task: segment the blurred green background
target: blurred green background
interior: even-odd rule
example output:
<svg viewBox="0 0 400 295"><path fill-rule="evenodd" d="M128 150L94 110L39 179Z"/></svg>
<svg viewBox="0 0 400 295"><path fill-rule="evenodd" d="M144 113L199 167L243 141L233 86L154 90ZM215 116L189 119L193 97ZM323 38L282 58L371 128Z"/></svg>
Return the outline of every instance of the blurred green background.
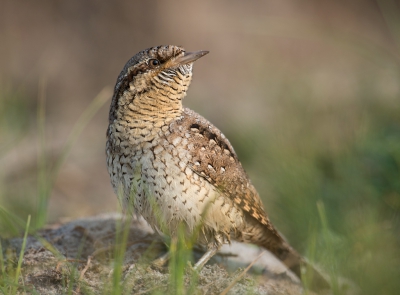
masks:
<svg viewBox="0 0 400 295"><path fill-rule="evenodd" d="M72 144L69 135L82 114L101 91L107 96L125 62L137 52L151 46L166 44L182 45L188 50L209 50L210 54L195 63L192 86L184 103L211 121L227 135L261 196L272 221L297 249L319 263L330 273L350 278L361 286L363 294L399 294L400 284L400 3L394 0L306 1L100 1L56 0L19 1L1 0L0 17L0 205L7 214L14 214L25 220L30 213L38 226L43 223L43 207L47 212L47 223L117 210L117 202L111 187L105 165L105 131L107 127L109 100L104 104L88 124L79 123L78 129L85 127L68 154L64 145ZM12 234L3 211L0 217L0 233L5 236Z"/></svg>

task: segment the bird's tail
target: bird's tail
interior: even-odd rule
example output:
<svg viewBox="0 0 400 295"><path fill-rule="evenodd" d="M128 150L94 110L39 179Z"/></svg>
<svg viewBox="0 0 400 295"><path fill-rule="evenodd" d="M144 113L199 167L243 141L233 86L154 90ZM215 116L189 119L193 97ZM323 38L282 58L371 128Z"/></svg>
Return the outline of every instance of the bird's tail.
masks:
<svg viewBox="0 0 400 295"><path fill-rule="evenodd" d="M253 230L254 235L250 238L249 242L251 242L270 251L280 260L299 278L303 281L308 288L314 291L318 291L326 289L330 289L330 285L321 273L314 266L309 263L294 249L290 246L279 232L270 224L262 228L258 227L254 227ZM256 228L260 231L254 230Z"/></svg>
<svg viewBox="0 0 400 295"><path fill-rule="evenodd" d="M273 254L285 264L296 276L300 278L305 285L310 289L314 291L319 291L323 290L330 289L330 285L318 269L314 266L308 262L299 254L284 241L283 247L277 251L273 251Z"/></svg>

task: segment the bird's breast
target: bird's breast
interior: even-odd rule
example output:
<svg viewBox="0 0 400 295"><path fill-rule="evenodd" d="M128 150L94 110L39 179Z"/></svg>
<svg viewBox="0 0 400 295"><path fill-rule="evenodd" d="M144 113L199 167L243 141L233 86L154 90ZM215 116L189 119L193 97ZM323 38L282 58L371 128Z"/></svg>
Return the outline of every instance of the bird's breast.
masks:
<svg viewBox="0 0 400 295"><path fill-rule="evenodd" d="M108 168L115 192L120 195L121 200L125 207L144 217L154 229L168 235L173 235L178 228L179 223L183 223L189 235L202 222L206 229L205 233L216 230L225 232L224 236L229 236L232 227L237 227L236 222L242 213L233 206L232 202L226 200L215 187L200 175L194 172L192 168L192 153L190 149L190 139L184 134L170 133L169 128L165 129L163 125L156 135L152 136L150 140L144 140L150 135L135 131L140 136L132 136L127 143L119 142L120 150L114 153L111 148L107 150Z"/></svg>

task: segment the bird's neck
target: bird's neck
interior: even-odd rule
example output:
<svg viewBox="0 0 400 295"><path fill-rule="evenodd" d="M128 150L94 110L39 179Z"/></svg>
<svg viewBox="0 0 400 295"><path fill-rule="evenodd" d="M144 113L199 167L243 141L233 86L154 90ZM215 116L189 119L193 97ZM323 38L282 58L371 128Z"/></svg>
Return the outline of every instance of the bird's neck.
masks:
<svg viewBox="0 0 400 295"><path fill-rule="evenodd" d="M150 91L132 96L127 92L120 100L121 105L117 114L117 121L127 121L151 124L164 122L165 123L180 116L182 112L182 97L180 97L171 93L164 95L158 91L150 90Z"/></svg>
<svg viewBox="0 0 400 295"><path fill-rule="evenodd" d="M183 111L182 100L185 96L191 80L191 73L184 75L180 73L174 77L157 75L147 79L136 79L127 85L124 92L118 97L114 97L112 104L113 108L110 114L110 123L109 130L115 130L121 136L132 141L133 144L155 138L162 128L181 116Z"/></svg>
<svg viewBox="0 0 400 295"><path fill-rule="evenodd" d="M182 101L185 96L191 81L191 73L184 75L178 71L176 76L172 77L162 74L150 77L139 77L130 83L127 88L118 99L117 114L117 120L131 121L133 120L151 123L162 122L166 122L181 116L182 110Z"/></svg>
<svg viewBox="0 0 400 295"><path fill-rule="evenodd" d="M114 121L111 123L109 128L118 131L119 136L128 140L133 145L138 145L142 142L147 142L152 140L158 136L165 126L168 126L171 121L180 117L183 111L182 102L182 94L178 95L170 92L164 91L151 90L141 93L137 93L133 96L128 90L120 97L118 102L119 106Z"/></svg>

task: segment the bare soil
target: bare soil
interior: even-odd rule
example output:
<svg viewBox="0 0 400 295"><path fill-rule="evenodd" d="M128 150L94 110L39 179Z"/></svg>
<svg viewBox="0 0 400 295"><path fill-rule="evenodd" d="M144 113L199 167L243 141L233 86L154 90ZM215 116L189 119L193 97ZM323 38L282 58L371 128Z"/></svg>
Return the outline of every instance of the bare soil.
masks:
<svg viewBox="0 0 400 295"><path fill-rule="evenodd" d="M59 294L67 294L70 290L74 294L108 294L112 285L116 223L122 217L117 214L109 214L52 225L42 230L37 234L28 238L23 260L20 285L25 287L20 289L20 293ZM139 219L132 222L129 233L127 249L123 264L121 282L123 286L123 294L149 294L156 292L170 294L174 294L169 277L168 269L158 270L149 267L149 262L161 255L166 253L167 249L159 235L155 234L145 222ZM251 262L263 251L254 246L237 243L224 247L207 266L203 268L198 277L193 290L194 294L219 294L236 279ZM270 254L266 252L248 272L238 280L228 294L249 294L288 295L303 294L302 285L283 265ZM15 260L21 248L23 238L15 238L1 243L6 249L6 258ZM184 277L184 282L187 288L194 283L195 276L191 272ZM194 255L196 260L201 255L201 251L196 248Z"/></svg>

